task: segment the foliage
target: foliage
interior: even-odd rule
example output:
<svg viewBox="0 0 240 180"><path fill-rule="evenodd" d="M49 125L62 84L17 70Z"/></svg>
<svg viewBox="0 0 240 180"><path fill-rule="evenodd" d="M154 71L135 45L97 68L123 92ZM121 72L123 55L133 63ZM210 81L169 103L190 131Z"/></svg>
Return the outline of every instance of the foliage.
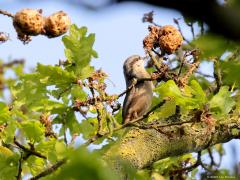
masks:
<svg viewBox="0 0 240 180"><path fill-rule="evenodd" d="M70 34L63 37L63 41L65 46L65 52L67 60L57 66L38 64L36 68L32 73L26 74L22 73L23 65L13 64L10 69L14 71L16 79L10 80L4 77L1 82L8 87L12 95L11 107L6 105L4 102L0 102L1 142L1 156L5 156L1 160L1 164L4 168L0 169L1 178L6 179L17 177L20 155L22 154L23 158L22 171L23 175L30 174L34 176L38 174L49 166L70 155L69 162L56 176L63 177L69 177L68 173L72 174L72 178L84 177L98 179L112 179L111 172L106 170L105 166L99 159L99 162L95 160L99 155L90 155L82 148L79 150L74 150L75 137L82 134L84 138L89 138L95 134L97 130L97 119L96 112L100 111L102 118L106 118L107 111L102 107L112 103L111 97L104 93L104 81L106 77L105 73L95 69L90 64L92 58L97 57L97 53L92 49L95 37L94 33L87 35L87 27L78 28L76 25L71 25ZM105 98L105 104L96 99L94 103L88 94L93 93L94 98ZM83 117L87 117L87 120L80 119L75 116L79 110ZM107 125L104 121L102 129L108 129ZM73 168L80 168L82 173L78 174L78 171ZM40 156L34 156L34 153L40 153ZM58 126L60 130L53 131ZM21 138L21 145L17 143ZM68 142L70 136L71 142ZM91 164L88 162L96 162Z"/></svg>
<svg viewBox="0 0 240 180"><path fill-rule="evenodd" d="M109 95L106 91L106 82L107 74L101 70L97 70L91 65L91 61L99 56L93 48L95 37L92 33L88 34L86 27L78 27L72 24L69 34L62 38L65 48L66 60L62 61L57 65L44 65L39 63L31 73L24 73L23 64L18 62L10 63L0 62L0 135L1 139L0 146L0 179L14 179L18 177L33 176L48 179L116 179L117 177L101 158L108 147L117 142L124 133L119 130L127 127L121 125L121 107L117 100L121 95ZM220 123L223 117L229 118L239 105L238 79L240 68L238 60L240 55L237 44L225 39L206 32L204 35L200 35L182 47L183 56L176 53L172 56L167 56L167 63L157 59L161 67L169 66L163 76L157 78L152 107L164 101L165 103L148 115L147 120L153 122L171 122L171 118L175 118L179 115L184 116L191 116L196 112L201 112L202 118L206 115ZM179 157L171 157L155 162L151 168L136 172L132 170L130 174L133 179L146 179L179 178L184 179L197 173L197 166L189 171L183 169L193 165L198 159L191 154L187 154ZM206 60L212 62L214 69L212 77L215 80L211 83L206 75L197 71L198 66ZM100 144L100 149L90 153L86 147L91 143ZM208 166L216 174L229 174L229 172L219 170L213 165ZM211 148L222 157L223 153L222 147L216 146ZM14 78L6 77L7 71L13 71ZM155 64L149 68L155 73L158 69ZM83 138L85 142L78 147L79 137ZM9 92L11 97L5 97L4 92ZM207 175L207 170L202 175ZM103 146L104 142L108 146ZM211 155L210 151L206 154ZM155 54L157 58L159 54Z"/></svg>

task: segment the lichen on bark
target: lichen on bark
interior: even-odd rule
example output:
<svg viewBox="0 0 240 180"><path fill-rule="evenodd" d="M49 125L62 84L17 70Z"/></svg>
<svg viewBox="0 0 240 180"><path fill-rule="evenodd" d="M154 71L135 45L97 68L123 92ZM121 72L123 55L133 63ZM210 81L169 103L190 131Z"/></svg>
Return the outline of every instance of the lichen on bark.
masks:
<svg viewBox="0 0 240 180"><path fill-rule="evenodd" d="M157 126L151 128L143 129L136 127L130 127L127 133L123 136L121 140L110 148L105 154L104 159L107 160L116 171L121 171L121 163L117 162L120 160L123 160L133 167L137 169L141 169L149 166L153 163L161 159L169 157L182 155L186 153L197 152L219 143L223 143L231 140L240 137L240 135L236 130L232 131L232 129L240 129L240 118L236 117L215 122L210 125L207 122L203 121L189 123L185 123L180 125L166 126L158 129Z"/></svg>

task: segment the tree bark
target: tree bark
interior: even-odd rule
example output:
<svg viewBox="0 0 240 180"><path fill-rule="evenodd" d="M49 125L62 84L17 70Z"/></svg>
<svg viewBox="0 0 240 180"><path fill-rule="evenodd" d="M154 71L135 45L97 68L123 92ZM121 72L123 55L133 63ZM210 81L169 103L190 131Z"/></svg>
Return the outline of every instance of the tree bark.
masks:
<svg viewBox="0 0 240 180"><path fill-rule="evenodd" d="M229 141L240 137L240 118L217 121L212 118L205 121L186 123L180 125L176 125L161 127L158 125L152 125L152 127L144 128L134 127L130 127L128 131L119 142L112 146L105 154L105 158L117 172L122 170L119 160L124 160L133 167L137 169L141 169L149 166L158 160L168 157L182 155L186 153L197 152L207 148L208 147L220 143L224 143Z"/></svg>

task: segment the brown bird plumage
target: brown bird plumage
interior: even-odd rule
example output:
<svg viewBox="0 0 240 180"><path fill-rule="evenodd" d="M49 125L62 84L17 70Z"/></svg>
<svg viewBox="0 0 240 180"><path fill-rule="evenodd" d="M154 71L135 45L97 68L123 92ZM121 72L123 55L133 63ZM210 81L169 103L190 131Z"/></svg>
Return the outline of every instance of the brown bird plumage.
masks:
<svg viewBox="0 0 240 180"><path fill-rule="evenodd" d="M131 89L131 90L126 93L126 96L124 100L122 116L123 118L123 124L127 123L145 114L149 109L151 105L153 95L152 88L153 90L153 85L151 81L146 81L138 83ZM139 80L145 78L150 78L149 74L144 67L144 61L141 57L137 55L133 55L126 60L123 67L124 71L124 73L127 89L130 85L131 87L132 82L134 79Z"/></svg>

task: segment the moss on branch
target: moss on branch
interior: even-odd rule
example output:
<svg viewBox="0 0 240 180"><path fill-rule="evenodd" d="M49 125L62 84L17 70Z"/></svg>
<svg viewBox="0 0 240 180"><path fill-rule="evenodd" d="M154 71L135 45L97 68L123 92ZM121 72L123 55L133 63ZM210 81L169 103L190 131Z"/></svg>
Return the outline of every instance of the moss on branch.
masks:
<svg viewBox="0 0 240 180"><path fill-rule="evenodd" d="M173 156L184 155L182 154L193 152L197 152L215 144L222 143L229 141L232 139L239 138L240 136L240 118L232 118L216 122L213 118L211 122L204 121L189 123L185 123L181 125L168 126L157 128L157 125L147 129L142 129L138 127L131 127L121 140L109 149L106 153L104 158L112 165L112 167L118 171L121 171L120 163L117 161L122 160L127 161L131 166L137 169L141 169L151 165L153 163L158 160ZM238 133L235 133L237 129Z"/></svg>

